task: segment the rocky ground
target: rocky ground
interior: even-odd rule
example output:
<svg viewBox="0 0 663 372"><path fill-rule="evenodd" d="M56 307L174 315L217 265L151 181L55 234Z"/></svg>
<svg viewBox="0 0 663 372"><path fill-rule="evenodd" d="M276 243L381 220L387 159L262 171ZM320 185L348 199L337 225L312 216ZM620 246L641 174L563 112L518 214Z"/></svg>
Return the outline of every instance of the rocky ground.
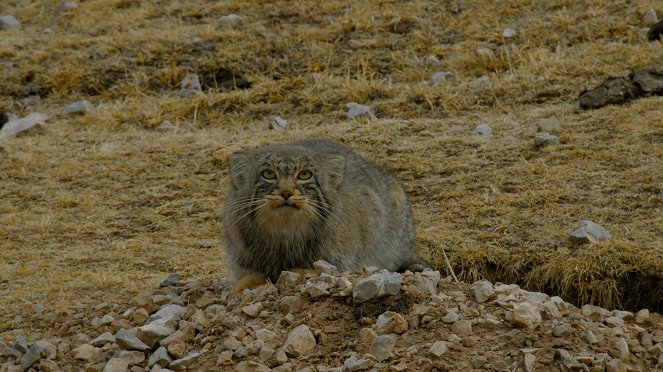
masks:
<svg viewBox="0 0 663 372"><path fill-rule="evenodd" d="M42 332L17 335L12 343L0 343L0 371L162 371L201 370L269 371L456 370L530 371L569 370L600 371L663 371L663 316L644 309L636 313L584 305L580 309L556 297L523 290L516 285L479 281L472 284L454 282L451 277L444 278L436 271L400 274L369 268L360 273L339 273L331 264L321 261L315 264L316 273L304 278L294 272L284 272L277 282L233 295L227 280L204 284L173 274L160 283L157 289L139 294L130 308L116 303L97 303L94 307L59 315L41 312L37 307L31 321Z"/></svg>

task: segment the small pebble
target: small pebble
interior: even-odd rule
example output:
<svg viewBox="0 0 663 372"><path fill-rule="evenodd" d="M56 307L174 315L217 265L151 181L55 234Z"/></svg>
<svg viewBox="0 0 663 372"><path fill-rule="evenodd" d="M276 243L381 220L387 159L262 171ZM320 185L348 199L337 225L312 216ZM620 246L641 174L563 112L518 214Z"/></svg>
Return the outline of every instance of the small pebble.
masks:
<svg viewBox="0 0 663 372"><path fill-rule="evenodd" d="M21 26L21 24L14 16L10 15L0 15L0 30L3 29L19 29Z"/></svg>
<svg viewBox="0 0 663 372"><path fill-rule="evenodd" d="M492 134L493 130L488 124L479 124L473 131L473 133L483 136L489 136Z"/></svg>
<svg viewBox="0 0 663 372"><path fill-rule="evenodd" d="M602 241L608 241L611 237L610 233L603 227L589 220L581 220L578 228L570 234L569 238L572 243L578 245L592 243L596 243Z"/></svg>
<svg viewBox="0 0 663 372"><path fill-rule="evenodd" d="M442 71L444 72L438 72L432 75L430 83L432 85L441 83L446 81L450 81L453 77L452 73L447 71Z"/></svg>
<svg viewBox="0 0 663 372"><path fill-rule="evenodd" d="M362 117L366 117L370 119L369 120L373 121L378 120L374 113L374 107L372 106L362 105L355 102L351 102L346 104L347 109L346 116L351 119Z"/></svg>
<svg viewBox="0 0 663 372"><path fill-rule="evenodd" d="M650 27L657 23L658 19L656 11L654 9L650 8L648 11L643 14L642 18L644 25Z"/></svg>
<svg viewBox="0 0 663 372"><path fill-rule="evenodd" d="M240 25L242 22L242 17L236 14L230 13L232 14L225 15L219 18L218 22L221 27L227 27L231 28Z"/></svg>
<svg viewBox="0 0 663 372"><path fill-rule="evenodd" d="M82 100L66 105L64 108L64 112L69 115L76 114L80 114L93 113L95 112L95 108L93 104L86 100Z"/></svg>
<svg viewBox="0 0 663 372"><path fill-rule="evenodd" d="M288 121L278 116L274 116L276 117L271 118L269 122L269 127L270 129L279 130L285 129L288 125Z"/></svg>
<svg viewBox="0 0 663 372"><path fill-rule="evenodd" d="M512 38L516 36L517 35L517 31L515 29L509 28L505 28L502 34L504 38Z"/></svg>
<svg viewBox="0 0 663 372"><path fill-rule="evenodd" d="M545 133L540 133L535 136L534 140L534 144L541 147L557 145L560 143L560 139L557 136Z"/></svg>

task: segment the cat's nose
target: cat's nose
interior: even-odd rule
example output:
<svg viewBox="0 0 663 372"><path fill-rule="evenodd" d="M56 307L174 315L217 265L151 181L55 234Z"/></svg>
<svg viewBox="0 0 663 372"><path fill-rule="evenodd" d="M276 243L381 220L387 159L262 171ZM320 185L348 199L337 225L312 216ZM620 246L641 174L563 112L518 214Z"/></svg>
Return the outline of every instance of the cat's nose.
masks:
<svg viewBox="0 0 663 372"><path fill-rule="evenodd" d="M280 194L281 197L284 197L282 198L286 200L293 195L292 194L290 191L281 191Z"/></svg>

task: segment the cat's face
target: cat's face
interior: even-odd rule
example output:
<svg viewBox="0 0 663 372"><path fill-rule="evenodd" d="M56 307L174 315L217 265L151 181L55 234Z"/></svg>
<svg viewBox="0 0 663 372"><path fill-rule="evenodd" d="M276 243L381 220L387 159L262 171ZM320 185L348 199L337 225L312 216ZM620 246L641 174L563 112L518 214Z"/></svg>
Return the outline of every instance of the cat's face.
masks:
<svg viewBox="0 0 663 372"><path fill-rule="evenodd" d="M239 153L230 158L231 179L237 195L237 208L242 208L246 218L252 218L254 222L270 229L281 230L295 228L304 228L316 220L324 218L330 214L330 207L327 193L331 192L329 182L338 181L338 177L334 178L338 173L339 160L338 156L318 158L304 151L285 150L276 148L269 151L254 153Z"/></svg>

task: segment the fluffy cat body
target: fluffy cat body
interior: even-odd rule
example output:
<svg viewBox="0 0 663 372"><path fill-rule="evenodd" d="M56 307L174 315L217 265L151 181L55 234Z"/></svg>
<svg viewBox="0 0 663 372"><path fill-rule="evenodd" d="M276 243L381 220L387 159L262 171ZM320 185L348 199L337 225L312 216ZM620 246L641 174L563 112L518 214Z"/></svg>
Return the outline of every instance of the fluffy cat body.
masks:
<svg viewBox="0 0 663 372"><path fill-rule="evenodd" d="M421 270L427 266L417 254L410 207L405 193L397 179L381 167L373 164L341 145L326 140L305 140L283 145L276 145L249 152L238 152L230 156L230 191L223 208L223 222L227 255L235 281L250 276L276 281L283 270L311 268L313 262L322 259L334 264L342 271L359 271L366 265L391 270Z"/></svg>

